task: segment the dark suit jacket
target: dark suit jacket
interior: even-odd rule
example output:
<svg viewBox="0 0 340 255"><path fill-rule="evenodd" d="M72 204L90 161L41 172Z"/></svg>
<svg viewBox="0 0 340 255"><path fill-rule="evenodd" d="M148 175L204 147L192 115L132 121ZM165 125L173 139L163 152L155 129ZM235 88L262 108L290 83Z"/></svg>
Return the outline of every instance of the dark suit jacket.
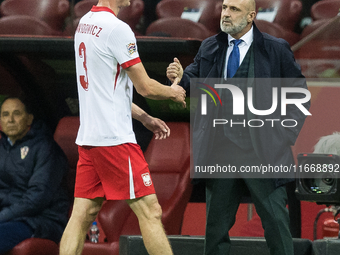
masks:
<svg viewBox="0 0 340 255"><path fill-rule="evenodd" d="M254 68L255 78L294 78L287 84L286 79L275 79L275 81L267 79L259 84L256 79L253 88L253 102L255 109L270 109L272 102L272 87L277 87L279 92L283 86L290 87L307 88L306 82L302 74L299 66L295 61L294 56L288 43L284 39L279 39L259 31L254 23L253 25ZM251 139L256 153L263 164L278 165L287 165L294 164L294 160L292 154L290 146L294 144L305 120L306 116L296 107L292 105L287 107L287 116L281 116L280 99L277 110L269 116L254 116L249 110L247 113L247 119L293 119L298 122L298 126L286 128L277 122L272 128L269 124L262 127L250 129ZM228 45L228 36L224 31L203 41L193 63L185 69L181 84L186 90L190 90L190 78L216 78L223 77L223 71L225 64L225 58ZM193 153L195 165L203 165L201 160L209 156L209 141L213 136L214 132L212 125L213 114L209 114L209 105L207 117L203 117L195 118L193 129ZM305 96L299 93L289 95L293 98L304 98ZM276 180L277 187L286 182L286 180ZM309 102L303 105L309 110ZM201 114L198 110L195 114ZM212 106L210 109L214 110Z"/></svg>

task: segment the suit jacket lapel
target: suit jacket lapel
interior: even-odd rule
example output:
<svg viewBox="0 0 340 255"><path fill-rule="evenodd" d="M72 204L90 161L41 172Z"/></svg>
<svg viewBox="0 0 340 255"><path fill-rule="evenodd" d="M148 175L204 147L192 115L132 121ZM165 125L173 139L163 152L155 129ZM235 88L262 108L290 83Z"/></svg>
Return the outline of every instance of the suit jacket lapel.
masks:
<svg viewBox="0 0 340 255"><path fill-rule="evenodd" d="M266 49L265 48L264 39L262 34L258 29L255 24L254 22L253 24L253 30L254 36L253 40L254 46L254 61L255 65L254 69L255 73L255 78L267 78L271 77L270 68L270 60L269 55Z"/></svg>
<svg viewBox="0 0 340 255"><path fill-rule="evenodd" d="M224 73L225 62L225 58L228 46L228 36L226 33L222 32L221 33L217 35L218 49L215 56L215 62L217 70L217 76L215 77L223 77Z"/></svg>

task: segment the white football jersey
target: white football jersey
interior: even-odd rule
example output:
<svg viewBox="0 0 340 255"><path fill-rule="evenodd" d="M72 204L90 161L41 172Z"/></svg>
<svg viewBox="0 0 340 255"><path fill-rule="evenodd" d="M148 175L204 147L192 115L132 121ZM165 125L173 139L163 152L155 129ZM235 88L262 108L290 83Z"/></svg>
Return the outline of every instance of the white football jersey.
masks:
<svg viewBox="0 0 340 255"><path fill-rule="evenodd" d="M137 50L136 39L133 32L127 24L118 19L110 8L93 6L90 12L89 12L81 18L75 34L75 52L77 81L80 109L80 125L76 141L77 145L102 146L111 146L126 143L136 143L136 139L132 127L132 119L131 112L133 85L124 69L141 61Z"/></svg>

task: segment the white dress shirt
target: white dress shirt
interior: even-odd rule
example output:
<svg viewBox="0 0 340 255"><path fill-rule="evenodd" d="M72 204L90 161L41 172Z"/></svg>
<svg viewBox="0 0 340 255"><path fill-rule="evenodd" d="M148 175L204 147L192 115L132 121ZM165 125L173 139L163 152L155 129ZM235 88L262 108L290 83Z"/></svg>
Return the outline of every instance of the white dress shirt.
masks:
<svg viewBox="0 0 340 255"><path fill-rule="evenodd" d="M244 40L239 44L240 60L240 66L243 60L253 41L253 25L250 30L239 39ZM227 51L225 65L224 74L224 78L227 79L227 70L228 60L231 53L233 49L234 45L234 43L230 41L235 40L232 36L228 34L228 46L229 44Z"/></svg>

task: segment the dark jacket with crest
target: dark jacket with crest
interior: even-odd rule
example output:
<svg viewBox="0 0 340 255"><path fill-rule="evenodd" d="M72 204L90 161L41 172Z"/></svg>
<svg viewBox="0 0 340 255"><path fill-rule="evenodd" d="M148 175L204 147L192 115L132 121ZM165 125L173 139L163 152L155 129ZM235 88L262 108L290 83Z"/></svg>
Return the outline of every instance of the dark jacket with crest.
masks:
<svg viewBox="0 0 340 255"><path fill-rule="evenodd" d="M61 149L53 139L52 135L48 130L46 125L40 121L34 121L30 131L21 139L17 141L11 146L6 135L0 131L0 222L13 221L22 221L27 223L34 231L34 237L50 239L58 244L67 222L70 203L65 181L62 180L66 176L68 169L67 158Z"/></svg>

